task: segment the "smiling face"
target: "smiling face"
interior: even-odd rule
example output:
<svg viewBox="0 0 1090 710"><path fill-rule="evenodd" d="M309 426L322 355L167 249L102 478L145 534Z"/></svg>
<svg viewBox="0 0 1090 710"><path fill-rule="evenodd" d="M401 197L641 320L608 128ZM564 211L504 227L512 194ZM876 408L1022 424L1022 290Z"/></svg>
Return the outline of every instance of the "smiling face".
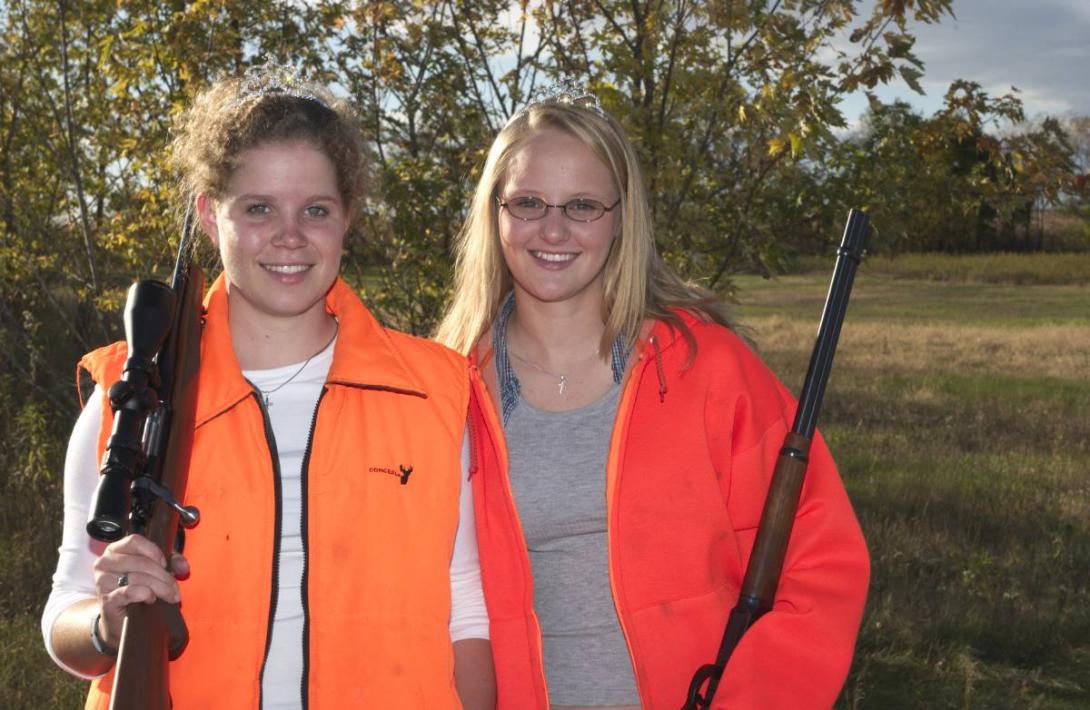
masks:
<svg viewBox="0 0 1090 710"><path fill-rule="evenodd" d="M513 280L518 298L528 297L544 303L567 303L600 311L604 293L604 270L617 229L619 210L613 209L594 222L581 222L568 218L560 208L550 208L542 219L527 222L516 218L505 208L499 208L498 221L501 250ZM497 193L501 202L513 202L533 196L553 205L562 205L578 198L591 199L609 207L618 201L619 194L609 167L577 138L565 132L549 128L535 135L513 154Z"/></svg>
<svg viewBox="0 0 1090 710"><path fill-rule="evenodd" d="M216 200L201 194L196 203L203 228L220 250L227 282L232 325L243 319L250 326L281 329L286 320L324 318L324 297L339 272L344 237L348 224L348 211L339 191L334 165L325 154L306 141L263 143L240 154L224 195Z"/></svg>

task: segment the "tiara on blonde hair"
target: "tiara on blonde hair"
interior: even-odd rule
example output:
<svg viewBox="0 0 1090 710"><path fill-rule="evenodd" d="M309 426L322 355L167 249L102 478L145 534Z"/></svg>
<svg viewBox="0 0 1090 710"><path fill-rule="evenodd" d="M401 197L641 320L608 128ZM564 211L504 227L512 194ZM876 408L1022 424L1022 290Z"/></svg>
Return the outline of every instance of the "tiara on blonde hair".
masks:
<svg viewBox="0 0 1090 710"><path fill-rule="evenodd" d="M240 82L237 96L225 105L223 110L227 111L252 98L261 98L269 96L284 96L313 101L328 110L332 110L326 99L318 95L316 88L296 71L288 67L268 64L262 66L251 68Z"/></svg>
<svg viewBox="0 0 1090 710"><path fill-rule="evenodd" d="M523 115L537 105L558 104L577 107L589 110L605 120L609 116L602 107L598 97L569 77L560 80L552 84L538 88L532 92L528 102L512 116L508 123Z"/></svg>

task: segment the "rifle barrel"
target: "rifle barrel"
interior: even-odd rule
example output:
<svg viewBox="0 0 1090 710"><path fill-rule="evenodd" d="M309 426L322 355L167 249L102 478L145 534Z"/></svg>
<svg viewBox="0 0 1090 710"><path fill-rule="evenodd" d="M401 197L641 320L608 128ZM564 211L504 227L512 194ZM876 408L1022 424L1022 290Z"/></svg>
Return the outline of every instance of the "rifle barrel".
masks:
<svg viewBox="0 0 1090 710"><path fill-rule="evenodd" d="M853 208L849 214L829 289L815 344L799 399L793 431L808 439L812 439L841 329L854 279L855 272L862 257L864 241L868 230L869 217L864 213Z"/></svg>

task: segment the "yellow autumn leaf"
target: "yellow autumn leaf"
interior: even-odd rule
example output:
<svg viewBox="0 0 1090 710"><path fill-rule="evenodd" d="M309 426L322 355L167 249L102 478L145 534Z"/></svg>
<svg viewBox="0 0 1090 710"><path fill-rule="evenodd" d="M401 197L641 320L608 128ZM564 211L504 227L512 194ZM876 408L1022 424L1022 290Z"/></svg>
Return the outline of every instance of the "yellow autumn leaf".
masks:
<svg viewBox="0 0 1090 710"><path fill-rule="evenodd" d="M769 155L774 157L782 153L786 146L785 140L778 138L772 138L767 140Z"/></svg>
<svg viewBox="0 0 1090 710"><path fill-rule="evenodd" d="M792 131L788 136L790 142L792 159L793 158L797 157L802 148L802 137Z"/></svg>

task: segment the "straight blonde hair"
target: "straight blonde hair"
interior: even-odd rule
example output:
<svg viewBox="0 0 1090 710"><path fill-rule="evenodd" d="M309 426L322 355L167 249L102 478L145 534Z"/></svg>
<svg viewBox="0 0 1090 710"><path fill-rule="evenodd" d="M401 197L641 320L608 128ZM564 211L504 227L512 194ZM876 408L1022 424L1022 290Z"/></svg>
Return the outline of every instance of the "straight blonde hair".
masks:
<svg viewBox="0 0 1090 710"><path fill-rule="evenodd" d="M619 334L629 346L633 345L646 318L662 320L681 331L690 346L690 357L695 356L696 341L674 309L684 310L705 321L713 321L733 329L725 304L710 291L681 279L657 254L651 213L637 154L616 120L579 105L547 101L533 104L510 120L493 141L474 193L467 218L456 239L454 292L435 334L436 340L462 353L470 351L495 320L504 297L513 287L511 274L504 260L499 239L497 196L513 156L534 136L547 129L559 130L580 140L610 169L620 200L621 227L612 244L605 268L602 316L605 328L599 350L607 356Z"/></svg>

